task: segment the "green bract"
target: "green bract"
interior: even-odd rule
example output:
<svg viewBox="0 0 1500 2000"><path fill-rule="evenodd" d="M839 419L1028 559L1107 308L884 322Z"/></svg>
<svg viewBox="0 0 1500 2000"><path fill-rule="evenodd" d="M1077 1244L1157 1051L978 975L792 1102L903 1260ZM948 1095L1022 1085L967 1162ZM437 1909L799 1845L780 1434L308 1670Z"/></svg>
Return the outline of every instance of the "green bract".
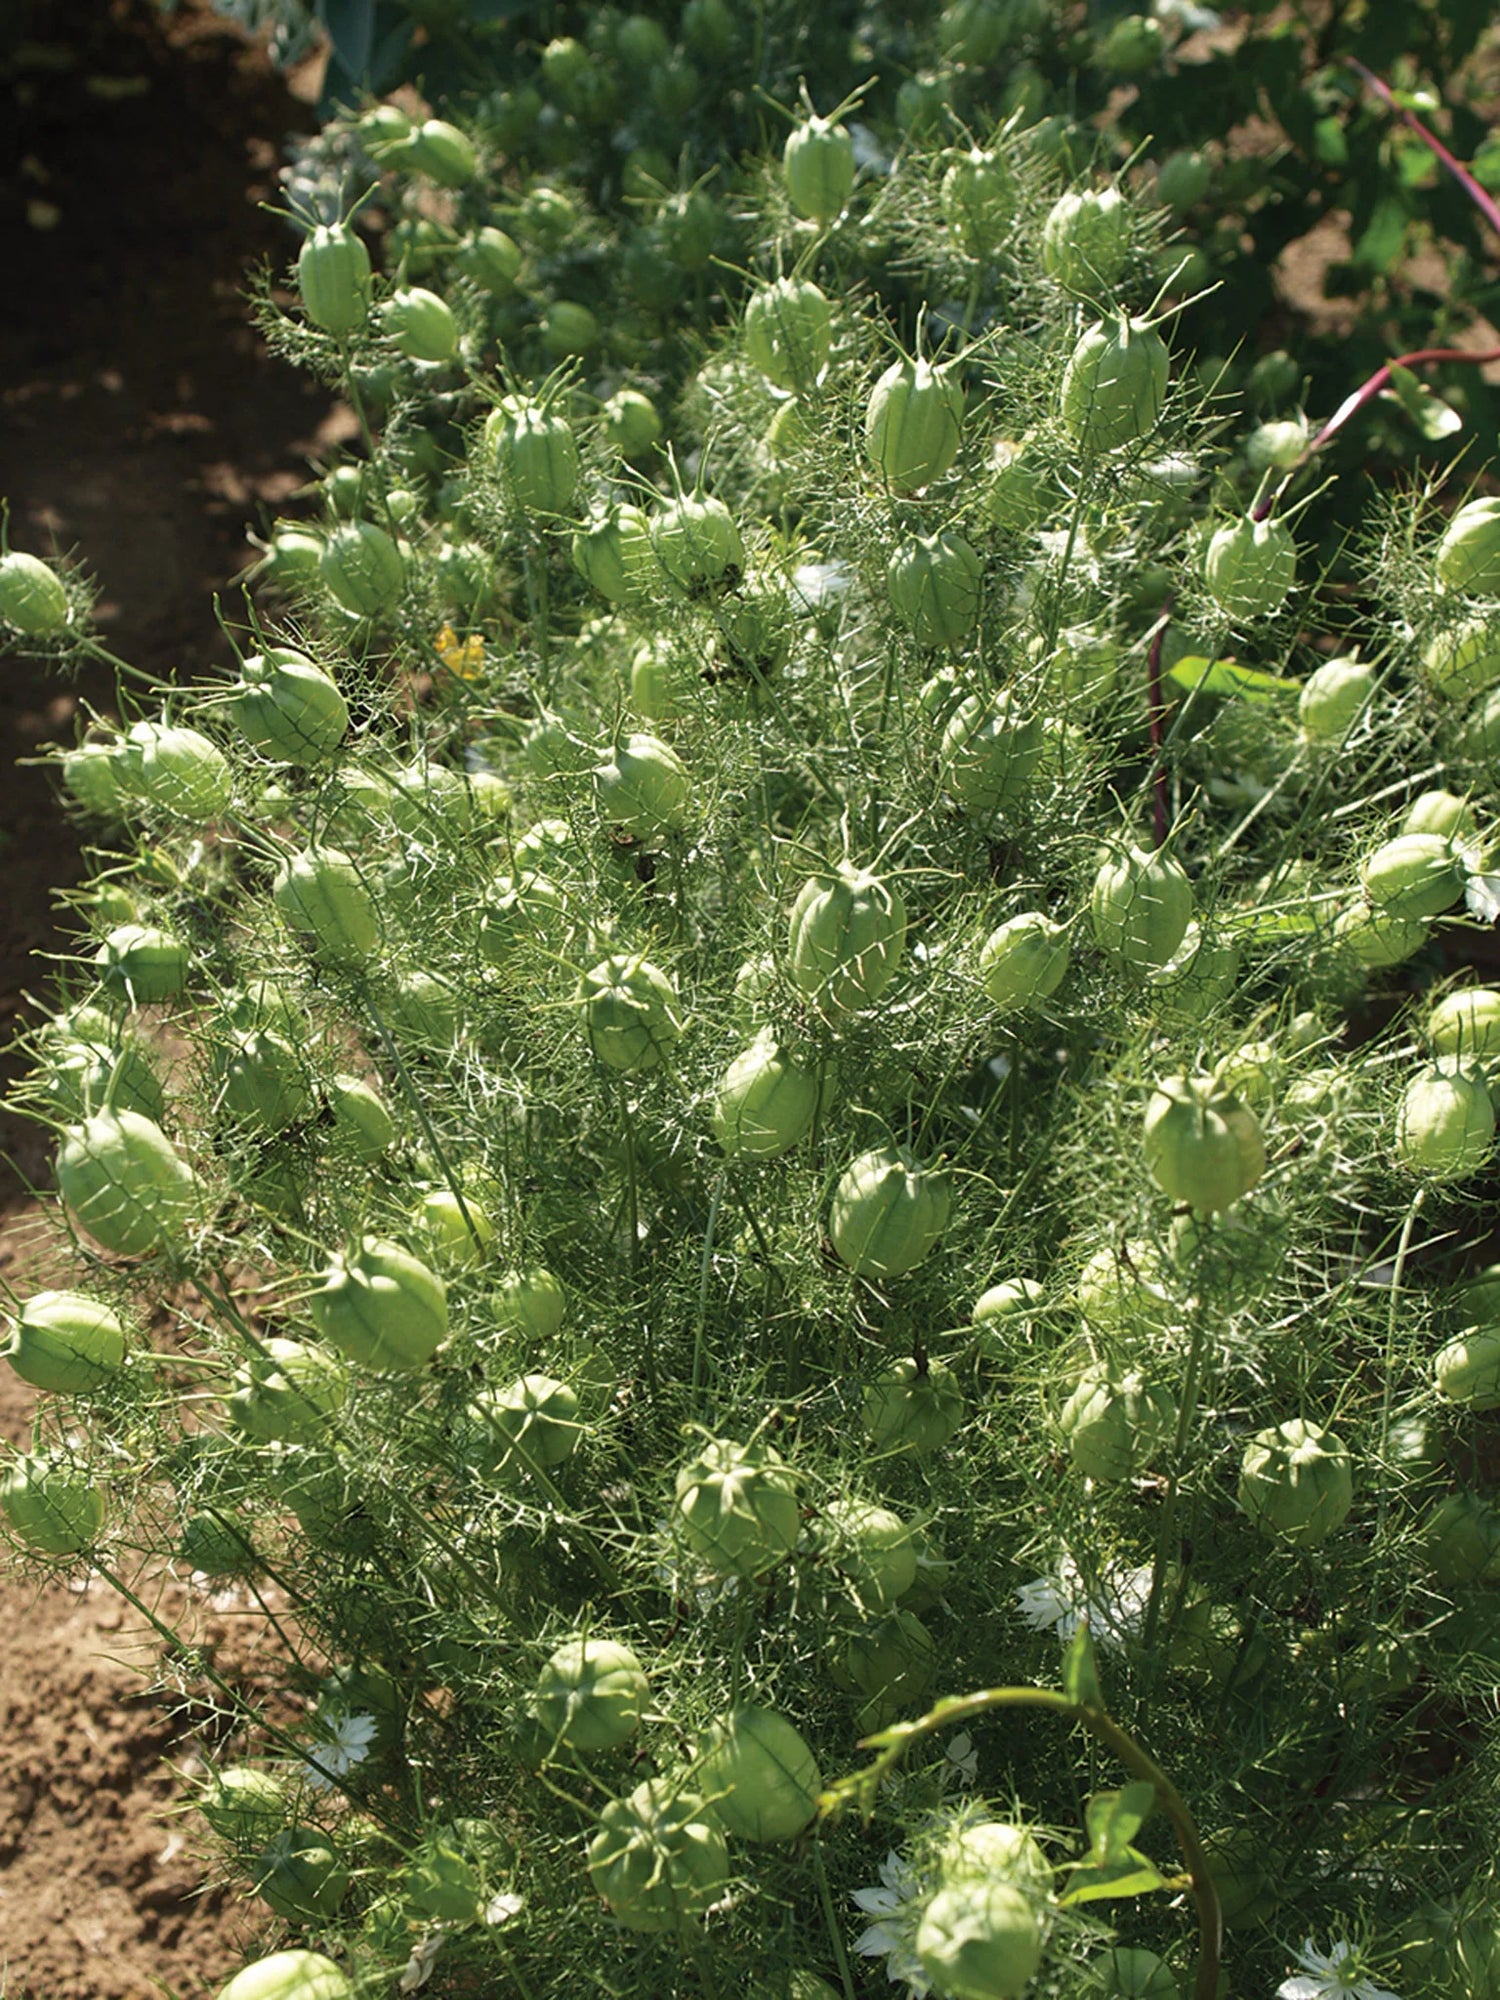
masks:
<svg viewBox="0 0 1500 2000"><path fill-rule="evenodd" d="M70 612L67 590L55 571L40 559L26 552L10 551L0 555L0 623L27 637L48 637L66 628Z"/></svg>
<svg viewBox="0 0 1500 2000"><path fill-rule="evenodd" d="M1115 321L1095 323L1080 338L1071 355L1061 384L1061 416L1067 431L1084 450L1095 454L1140 441L1155 429L1164 407L1171 362L1166 345L1148 324L1121 314Z"/></svg>
<svg viewBox="0 0 1500 2000"><path fill-rule="evenodd" d="M933 1250L947 1225L951 1203L950 1183L945 1172L919 1166L915 1156L905 1147L885 1146L871 1149L857 1157L843 1173L834 1191L829 1216L829 1233L840 1260L856 1275L873 1279L900 1277L913 1269Z"/></svg>
<svg viewBox="0 0 1500 2000"><path fill-rule="evenodd" d="M765 1030L729 1064L715 1091L711 1114L714 1134L724 1152L732 1157L771 1158L782 1155L799 1142L811 1128L819 1100L818 1079L792 1061L777 1044L773 1031Z"/></svg>
<svg viewBox="0 0 1500 2000"><path fill-rule="evenodd" d="M1041 1964L1042 1942L1038 1918L1026 1894L1011 1884L970 1877L941 1887L925 1907L916 1934L916 1950L923 1972L937 1991L953 2000L1007 2000L1022 1993Z"/></svg>
<svg viewBox="0 0 1500 2000"><path fill-rule="evenodd" d="M447 1332L448 1318L445 1284L427 1266L394 1243L366 1235L357 1251L336 1255L325 1272L322 1288L311 1296L310 1309L319 1334L358 1365L380 1372L409 1372L427 1365Z"/></svg>
<svg viewBox="0 0 1500 2000"><path fill-rule="evenodd" d="M867 402L864 427L865 449L871 463L896 494L910 494L922 490L948 471L957 456L962 435L964 395L949 366L903 358L891 364L878 379Z"/></svg>
<svg viewBox="0 0 1500 2000"><path fill-rule="evenodd" d="M1155 1086L1143 1121L1146 1162L1154 1180L1172 1199L1205 1213L1230 1207L1257 1184L1266 1166L1265 1145L1254 1113L1210 1074L1171 1076Z"/></svg>
<svg viewBox="0 0 1500 2000"><path fill-rule="evenodd" d="M753 1579L788 1556L799 1538L801 1522L794 1473L770 1447L712 1439L676 1477L675 1491L677 1528L692 1553L722 1575Z"/></svg>
<svg viewBox="0 0 1500 2000"><path fill-rule="evenodd" d="M15 1315L9 1341L0 1353L23 1379L41 1389L64 1394L86 1393L110 1378L126 1359L126 1332L117 1314L101 1301L75 1292L48 1290L33 1294Z"/></svg>
<svg viewBox="0 0 1500 2000"><path fill-rule="evenodd" d="M539 1677L535 1699L538 1718L548 1735L568 1747L586 1752L615 1748L626 1741L637 1731L650 1696L649 1684L636 1654L622 1643L594 1635L566 1640L552 1652Z"/></svg>
<svg viewBox="0 0 1500 2000"><path fill-rule="evenodd" d="M800 888L791 911L786 967L793 986L832 1020L874 1005L895 976L906 939L906 908L898 887L846 861L831 871L809 878Z"/></svg>
<svg viewBox="0 0 1500 2000"><path fill-rule="evenodd" d="M1353 1504L1353 1484L1349 1456L1338 1439L1315 1423L1296 1418L1259 1432L1247 1447L1242 1460L1238 1491L1239 1503L1252 1522L1264 1532L1306 1548L1316 1547L1341 1525Z"/></svg>
<svg viewBox="0 0 1500 2000"><path fill-rule="evenodd" d="M590 1046L598 1059L612 1069L629 1073L653 1070L670 1057L684 1031L677 992L670 978L640 955L616 954L594 966L584 977L580 992Z"/></svg>
<svg viewBox="0 0 1500 2000"><path fill-rule="evenodd" d="M1218 528L1208 543L1204 564L1204 579L1211 598L1230 619L1242 622L1271 617L1282 609L1296 582L1297 547L1289 529L1273 516L1259 521L1247 516Z"/></svg>
<svg viewBox="0 0 1500 2000"><path fill-rule="evenodd" d="M195 1175L156 1123L129 1111L101 1111L65 1133L57 1155L57 1190L76 1223L106 1249L131 1257L173 1247L202 1206L203 1191Z"/></svg>
<svg viewBox="0 0 1500 2000"><path fill-rule="evenodd" d="M626 1929L649 1933L686 1933L720 1896L730 1872L725 1840L701 1796L661 1778L644 1781L627 1798L612 1800L604 1809L588 1849L588 1873L595 1889Z"/></svg>
<svg viewBox="0 0 1500 2000"><path fill-rule="evenodd" d="M712 1724L700 1743L694 1777L711 1811L730 1836L755 1841L788 1841L794 1839L812 1822L823 1780L812 1752L795 1726L777 1710L741 1702Z"/></svg>
<svg viewBox="0 0 1500 2000"><path fill-rule="evenodd" d="M371 277L370 258L361 239L345 224L316 225L306 238L299 253L297 268L299 290L306 312L315 325L336 336L345 336L364 324L368 312Z"/></svg>
<svg viewBox="0 0 1500 2000"><path fill-rule="evenodd" d="M1191 885L1179 864L1168 855L1132 847L1123 855L1104 860L1096 877L1091 897L1090 912L1096 941L1106 954L1131 970L1146 972L1168 965L1182 943L1193 915L1194 900Z"/></svg>

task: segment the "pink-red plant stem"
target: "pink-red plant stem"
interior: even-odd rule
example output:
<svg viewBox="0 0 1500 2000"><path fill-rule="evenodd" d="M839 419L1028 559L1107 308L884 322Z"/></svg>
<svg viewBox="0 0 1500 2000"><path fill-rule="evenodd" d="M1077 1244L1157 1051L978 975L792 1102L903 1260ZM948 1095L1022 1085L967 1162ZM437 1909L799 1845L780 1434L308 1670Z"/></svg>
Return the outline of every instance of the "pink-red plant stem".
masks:
<svg viewBox="0 0 1500 2000"><path fill-rule="evenodd" d="M1459 183L1500 237L1500 207L1469 171L1415 115L1412 111L1398 102L1393 91L1382 79L1351 55L1345 61L1428 147Z"/></svg>

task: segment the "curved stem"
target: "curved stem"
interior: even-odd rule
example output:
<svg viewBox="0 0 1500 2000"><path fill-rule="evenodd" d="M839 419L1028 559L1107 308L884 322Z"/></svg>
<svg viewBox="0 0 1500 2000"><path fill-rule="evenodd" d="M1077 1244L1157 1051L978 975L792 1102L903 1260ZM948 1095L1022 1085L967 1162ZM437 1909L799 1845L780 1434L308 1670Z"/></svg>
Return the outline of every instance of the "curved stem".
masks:
<svg viewBox="0 0 1500 2000"><path fill-rule="evenodd" d="M943 1701L916 1722L897 1725L866 1742L881 1749L873 1767L821 1796L818 1811L824 1819L839 1810L850 1792L869 1796L913 1741L1000 1708L1043 1708L1083 1727L1117 1758L1128 1771L1153 1787L1160 1807L1173 1826L1190 1878L1190 1891L1199 1923L1200 1955L1193 1982L1193 2000L1215 2000L1219 1983L1223 1930L1222 1911L1206 1854L1188 1805L1162 1769L1134 1739L1100 1710L1074 1700L1060 1691L1024 1686L1007 1686Z"/></svg>

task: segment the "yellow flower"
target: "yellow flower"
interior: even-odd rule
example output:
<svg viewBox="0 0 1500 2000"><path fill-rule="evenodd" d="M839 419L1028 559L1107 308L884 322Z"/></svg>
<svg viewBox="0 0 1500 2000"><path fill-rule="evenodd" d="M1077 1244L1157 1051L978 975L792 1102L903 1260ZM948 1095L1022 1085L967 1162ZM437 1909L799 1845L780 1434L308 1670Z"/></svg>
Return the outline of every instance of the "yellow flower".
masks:
<svg viewBox="0 0 1500 2000"><path fill-rule="evenodd" d="M445 622L434 636L433 645L447 671L457 678L468 681L476 680L482 675L485 661L485 648L483 635L475 633L460 641L451 624Z"/></svg>

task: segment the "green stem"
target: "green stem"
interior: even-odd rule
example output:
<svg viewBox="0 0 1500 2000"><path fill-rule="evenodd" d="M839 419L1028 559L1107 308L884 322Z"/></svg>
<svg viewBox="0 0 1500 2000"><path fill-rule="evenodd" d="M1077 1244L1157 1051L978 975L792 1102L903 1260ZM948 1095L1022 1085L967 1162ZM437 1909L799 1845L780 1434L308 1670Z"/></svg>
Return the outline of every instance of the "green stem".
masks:
<svg viewBox="0 0 1500 2000"><path fill-rule="evenodd" d="M842 1929L833 1904L821 1838L816 1833L812 1845L814 1869L818 1885L819 1897L827 1931L837 1963L845 2000L856 2000L856 1992Z"/></svg>
<svg viewBox="0 0 1500 2000"><path fill-rule="evenodd" d="M1223 1915L1207 1858L1188 1805L1162 1769L1137 1741L1102 1712L1057 1690L1019 1686L987 1689L969 1696L945 1700L915 1722L898 1725L866 1741L880 1751L874 1765L853 1779L845 1780L820 1798L820 1817L830 1817L854 1794L868 1803L881 1780L895 1767L909 1745L922 1737L997 1709L1042 1708L1083 1727L1135 1776L1153 1787L1157 1802L1172 1825L1187 1867L1200 1936L1200 1954L1192 1988L1193 2000L1216 2000L1222 1952Z"/></svg>
<svg viewBox="0 0 1500 2000"><path fill-rule="evenodd" d="M726 1185L728 1170L727 1166L720 1170L712 1195L700 1263L699 1284L691 1386L695 1406L702 1384L705 1360L705 1336L712 1253L718 1216Z"/></svg>

